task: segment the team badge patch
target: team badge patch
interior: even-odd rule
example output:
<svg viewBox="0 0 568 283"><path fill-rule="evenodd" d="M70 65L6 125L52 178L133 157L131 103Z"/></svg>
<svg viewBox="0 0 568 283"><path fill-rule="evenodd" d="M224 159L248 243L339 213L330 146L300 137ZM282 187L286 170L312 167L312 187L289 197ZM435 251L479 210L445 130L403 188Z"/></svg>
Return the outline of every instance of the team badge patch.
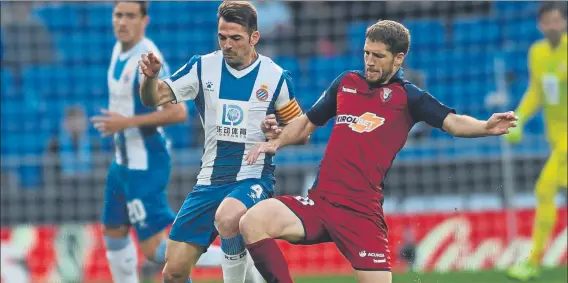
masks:
<svg viewBox="0 0 568 283"><path fill-rule="evenodd" d="M392 90L388 88L383 88L382 91L382 98L383 102L387 102L392 96L391 93L392 95Z"/></svg>
<svg viewBox="0 0 568 283"><path fill-rule="evenodd" d="M269 95L268 88L266 85L261 85L261 86L256 92L256 96L258 100L263 102L267 100Z"/></svg>

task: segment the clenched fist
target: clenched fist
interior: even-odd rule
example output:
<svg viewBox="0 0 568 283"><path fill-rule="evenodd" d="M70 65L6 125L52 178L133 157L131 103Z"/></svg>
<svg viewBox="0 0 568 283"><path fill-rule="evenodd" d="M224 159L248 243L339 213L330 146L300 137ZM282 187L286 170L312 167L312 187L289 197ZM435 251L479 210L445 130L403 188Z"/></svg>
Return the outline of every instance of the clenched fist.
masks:
<svg viewBox="0 0 568 283"><path fill-rule="evenodd" d="M157 77L160 72L162 66L162 62L161 61L154 53L150 51L148 54L142 54L141 57L142 58L139 62L140 69L141 71L146 77L153 78Z"/></svg>

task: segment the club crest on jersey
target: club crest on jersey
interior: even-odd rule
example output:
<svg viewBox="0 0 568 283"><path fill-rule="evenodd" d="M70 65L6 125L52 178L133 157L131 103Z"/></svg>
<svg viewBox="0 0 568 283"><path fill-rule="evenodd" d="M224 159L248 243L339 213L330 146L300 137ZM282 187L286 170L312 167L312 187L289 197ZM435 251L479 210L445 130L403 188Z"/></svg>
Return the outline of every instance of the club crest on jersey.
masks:
<svg viewBox="0 0 568 283"><path fill-rule="evenodd" d="M123 83L128 83L130 80L130 70L127 70L123 76Z"/></svg>
<svg viewBox="0 0 568 283"><path fill-rule="evenodd" d="M336 124L346 124L354 131L359 133L370 132L383 125L385 121L385 118L377 116L376 114L370 112L366 112L360 116L346 115L338 115L336 120Z"/></svg>
<svg viewBox="0 0 568 283"><path fill-rule="evenodd" d="M261 86L256 92L256 96L258 100L263 102L267 100L269 95L268 88L266 85L261 85Z"/></svg>
<svg viewBox="0 0 568 283"><path fill-rule="evenodd" d="M383 88L382 91L382 98L383 102L387 102L392 96L392 90L388 88Z"/></svg>

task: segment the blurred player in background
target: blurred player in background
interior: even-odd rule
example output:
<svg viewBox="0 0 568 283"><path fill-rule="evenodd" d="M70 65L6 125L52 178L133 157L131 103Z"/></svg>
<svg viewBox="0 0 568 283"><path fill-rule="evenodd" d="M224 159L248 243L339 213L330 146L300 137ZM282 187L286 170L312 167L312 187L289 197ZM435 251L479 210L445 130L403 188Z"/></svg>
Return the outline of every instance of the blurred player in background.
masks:
<svg viewBox="0 0 568 283"><path fill-rule="evenodd" d="M531 254L528 260L514 266L509 271L509 277L525 281L538 276L543 251L549 240L556 221L557 212L554 201L558 188L567 188L567 106L567 72L568 64L567 55L568 43L566 29L566 15L564 9L557 3L547 3L542 5L538 14L538 27L546 38L538 41L531 46L528 59L530 76L529 86L516 112L519 117L519 126L504 137L511 143L518 143L522 138L522 127L538 110L543 109L547 133L552 152L541 173L536 185L535 191L537 202L535 221L533 229Z"/></svg>
<svg viewBox="0 0 568 283"><path fill-rule="evenodd" d="M103 116L95 117L91 120L103 136L114 136L116 155L108 173L102 222L104 226L103 231L111 273L115 283L139 283L137 271L137 256L136 249L129 235L130 226L134 226L139 240L141 249L146 258L160 264L165 263L166 236L164 230L174 221L174 215L167 202L166 192L171 170L169 149L161 126L184 122L187 116L185 104L166 105L158 111L144 107L141 103L137 95L142 75L138 73L138 60L142 53L150 50L161 56L154 43L144 36L148 20L148 3L141 1L136 2L116 2L112 16L115 35L118 41L114 47L108 74L108 85L110 97L109 110L102 110ZM217 246L217 254L212 250L208 258L204 258L203 265L220 265L223 256ZM165 79L168 75L168 68L164 67L159 76Z"/></svg>
<svg viewBox="0 0 568 283"><path fill-rule="evenodd" d="M268 282L292 282L285 259L274 239L283 239L295 244L313 244L333 241L355 270L357 283L388 283L392 282L390 252L388 248L387 228L383 213L383 181L396 155L404 146L411 128L418 122L423 121L456 137L484 137L508 133L510 127L514 127L516 118L512 112L494 114L488 121L482 121L463 115L456 115L454 110L442 104L427 92L404 80L401 66L409 49L410 41L409 31L400 23L385 20L376 23L367 29L364 50L365 72L355 71L346 71L337 78L308 112L285 127L277 138L257 144L247 156L247 162L255 163L260 154L273 153L285 146L298 143L336 115L336 121L315 182L307 197L284 196L263 201L246 213L240 222L240 227L250 252L258 269ZM276 121L270 119L263 122L270 128L276 125Z"/></svg>
<svg viewBox="0 0 568 283"><path fill-rule="evenodd" d="M223 2L218 8L218 42L221 50L202 56L195 56L168 79L160 81L158 77L162 64L154 52L143 55L140 64L145 77L140 93L143 104L154 107L193 99L200 115L205 133L205 142L201 168L196 185L188 195L173 224L167 250L167 261L163 271L164 282L185 282L190 273L187 267L191 268L219 233L221 240L221 246L224 253L223 273L224 283L242 283L246 276L253 273L257 275L260 283L262 279L246 250L245 243L239 231L239 221L242 215L256 203L273 195L274 175L273 154L263 154L254 164L245 164L244 157L256 142L264 141L265 137L260 127L261 122L268 114L277 114L279 121L285 124L303 113L294 97L290 75L268 58L256 53L255 47L260 37L257 27L257 14L255 9L248 1Z"/></svg>

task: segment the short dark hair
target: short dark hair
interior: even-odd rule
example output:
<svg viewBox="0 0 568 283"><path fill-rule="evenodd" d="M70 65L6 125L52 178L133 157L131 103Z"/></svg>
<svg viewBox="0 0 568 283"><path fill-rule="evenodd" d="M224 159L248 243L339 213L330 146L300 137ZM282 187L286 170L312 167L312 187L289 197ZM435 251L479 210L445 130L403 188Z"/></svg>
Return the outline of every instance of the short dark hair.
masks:
<svg viewBox="0 0 568 283"><path fill-rule="evenodd" d="M257 17L257 12L254 6L250 3L246 1L225 1L219 6L218 11L218 21L222 18L228 22L235 23L243 26L249 30L249 35L253 32L258 30Z"/></svg>
<svg viewBox="0 0 568 283"><path fill-rule="evenodd" d="M544 15L555 10L558 10L565 19L566 17L565 7L556 2L547 1L542 4L539 8L538 13L538 19L540 20Z"/></svg>
<svg viewBox="0 0 568 283"><path fill-rule="evenodd" d="M401 24L395 21L387 20L380 20L367 28L366 33L366 39L375 42L379 42L383 43L387 46L388 50L394 54L402 53L407 54L409 49L410 43L410 34L408 29Z"/></svg>
<svg viewBox="0 0 568 283"><path fill-rule="evenodd" d="M139 4L140 8L140 12L142 16L144 16L148 15L149 6L149 2L147 1L118 1L114 3L115 7L118 3L123 2L130 2Z"/></svg>

